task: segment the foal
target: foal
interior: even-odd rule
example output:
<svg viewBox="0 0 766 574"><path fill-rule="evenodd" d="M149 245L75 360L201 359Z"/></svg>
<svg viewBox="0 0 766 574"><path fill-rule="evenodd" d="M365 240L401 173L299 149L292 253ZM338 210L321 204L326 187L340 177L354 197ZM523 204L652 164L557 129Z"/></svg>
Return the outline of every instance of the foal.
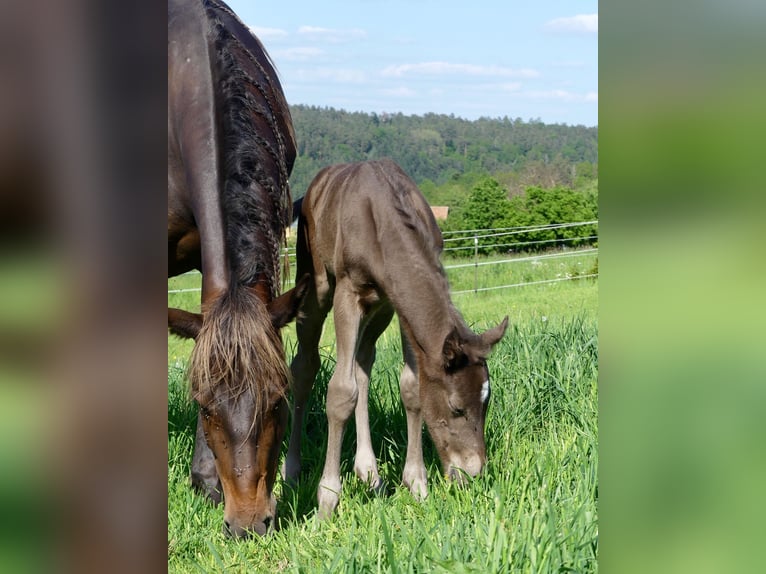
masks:
<svg viewBox="0 0 766 574"><path fill-rule="evenodd" d="M434 442L446 475L461 480L461 471L476 477L486 461L484 427L490 389L486 358L507 328L507 316L498 326L478 336L470 330L451 302L447 280L439 256L444 242L428 204L413 181L391 159L330 166L320 171L311 183L303 201L299 222L297 276L309 273L312 278L297 324L298 350L291 366L293 378L293 423L285 466L285 478L296 481L300 470L300 440L305 406L320 364L318 344L326 315L333 306L337 346L337 364L327 390L328 445L325 464L318 491L319 517L328 517L338 505L340 490L340 453L344 425L355 410L357 437L354 472L374 488L381 485L370 437L368 411L369 378L375 357L375 344L396 312L400 319L404 364L400 379L401 396L407 415L408 441L403 482L417 498L427 497L427 480L421 444L423 418Z"/></svg>

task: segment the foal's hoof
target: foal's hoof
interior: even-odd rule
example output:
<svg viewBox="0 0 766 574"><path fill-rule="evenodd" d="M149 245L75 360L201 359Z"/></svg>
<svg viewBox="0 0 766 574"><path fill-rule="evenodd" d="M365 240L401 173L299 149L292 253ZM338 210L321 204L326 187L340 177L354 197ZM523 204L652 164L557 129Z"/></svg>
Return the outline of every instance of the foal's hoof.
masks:
<svg viewBox="0 0 766 574"><path fill-rule="evenodd" d="M427 482L424 480L412 480L414 481L404 483L412 495L418 502L422 502L428 497L428 493Z"/></svg>
<svg viewBox="0 0 766 574"><path fill-rule="evenodd" d="M338 505L340 492L340 486L322 486L321 483L318 492L318 510L317 515L320 520L325 520L331 517Z"/></svg>
<svg viewBox="0 0 766 574"><path fill-rule="evenodd" d="M382 479L378 478L376 482L370 483L369 487L371 492L378 496L383 496L387 491L387 484Z"/></svg>

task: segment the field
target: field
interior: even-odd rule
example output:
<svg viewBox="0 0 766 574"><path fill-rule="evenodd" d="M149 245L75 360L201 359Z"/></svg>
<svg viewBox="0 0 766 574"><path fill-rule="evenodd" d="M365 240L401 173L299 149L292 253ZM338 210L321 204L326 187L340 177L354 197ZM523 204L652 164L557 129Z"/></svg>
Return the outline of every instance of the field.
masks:
<svg viewBox="0 0 766 574"><path fill-rule="evenodd" d="M510 328L489 359L493 388L486 433L489 461L485 472L465 488L456 488L441 477L438 458L428 438L424 442L430 497L418 504L400 484L405 451L406 423L398 392L398 377L401 361L396 325L391 325L378 343L378 356L372 376L370 410L372 436L381 475L388 485L384 496L371 495L353 473L354 424L347 425L342 467L344 486L338 511L328 523L316 521L316 490L323 465L326 421L322 405L334 358L331 319L326 326L321 349L323 361L307 416L303 448L304 473L295 491L277 483L280 530L263 539L235 542L222 536L222 509L212 507L190 490L188 479L196 412L189 400L184 371L191 344L169 337L168 366L168 569L177 572L597 572L598 527L597 434L597 280L577 280L454 295L453 300L476 331L488 328L509 314ZM472 289L477 276L479 286L512 284L588 273L595 266L595 254L583 256L448 270L453 291ZM198 308L198 292L169 294L169 305ZM169 289L190 288L199 282L198 274L169 280ZM293 326L284 330L288 358L294 354L295 339Z"/></svg>

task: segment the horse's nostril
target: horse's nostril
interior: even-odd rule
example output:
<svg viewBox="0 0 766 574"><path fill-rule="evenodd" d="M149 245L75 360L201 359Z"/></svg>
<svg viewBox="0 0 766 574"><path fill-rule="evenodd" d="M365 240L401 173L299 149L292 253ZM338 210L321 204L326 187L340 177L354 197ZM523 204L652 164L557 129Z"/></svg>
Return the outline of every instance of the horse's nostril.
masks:
<svg viewBox="0 0 766 574"><path fill-rule="evenodd" d="M270 527L272 523L272 518L274 517L268 516L264 518L263 522L266 530L268 530Z"/></svg>

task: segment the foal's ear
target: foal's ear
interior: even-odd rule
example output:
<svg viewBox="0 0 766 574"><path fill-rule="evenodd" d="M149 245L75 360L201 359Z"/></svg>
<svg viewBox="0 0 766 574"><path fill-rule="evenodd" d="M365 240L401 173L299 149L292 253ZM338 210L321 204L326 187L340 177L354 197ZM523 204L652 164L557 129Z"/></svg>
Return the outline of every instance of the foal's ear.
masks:
<svg viewBox="0 0 766 574"><path fill-rule="evenodd" d="M486 331L480 335L481 340L483 344L488 346L491 349L504 335L508 325L508 316L506 316L500 324L493 328Z"/></svg>
<svg viewBox="0 0 766 574"><path fill-rule="evenodd" d="M273 326L278 330L292 321L297 315L301 304L310 286L311 278L310 274L304 274L302 278L297 282L295 287L284 293L269 303L268 308Z"/></svg>
<svg viewBox="0 0 766 574"><path fill-rule="evenodd" d="M173 308L168 308L168 327L170 332L180 337L185 338L196 339L199 332L202 326L202 315L197 313L193 313L179 309Z"/></svg>
<svg viewBox="0 0 766 574"><path fill-rule="evenodd" d="M457 328L454 328L447 336L444 341L442 353L443 365L446 371L453 371L463 366L468 360L464 347L466 342L461 338Z"/></svg>

